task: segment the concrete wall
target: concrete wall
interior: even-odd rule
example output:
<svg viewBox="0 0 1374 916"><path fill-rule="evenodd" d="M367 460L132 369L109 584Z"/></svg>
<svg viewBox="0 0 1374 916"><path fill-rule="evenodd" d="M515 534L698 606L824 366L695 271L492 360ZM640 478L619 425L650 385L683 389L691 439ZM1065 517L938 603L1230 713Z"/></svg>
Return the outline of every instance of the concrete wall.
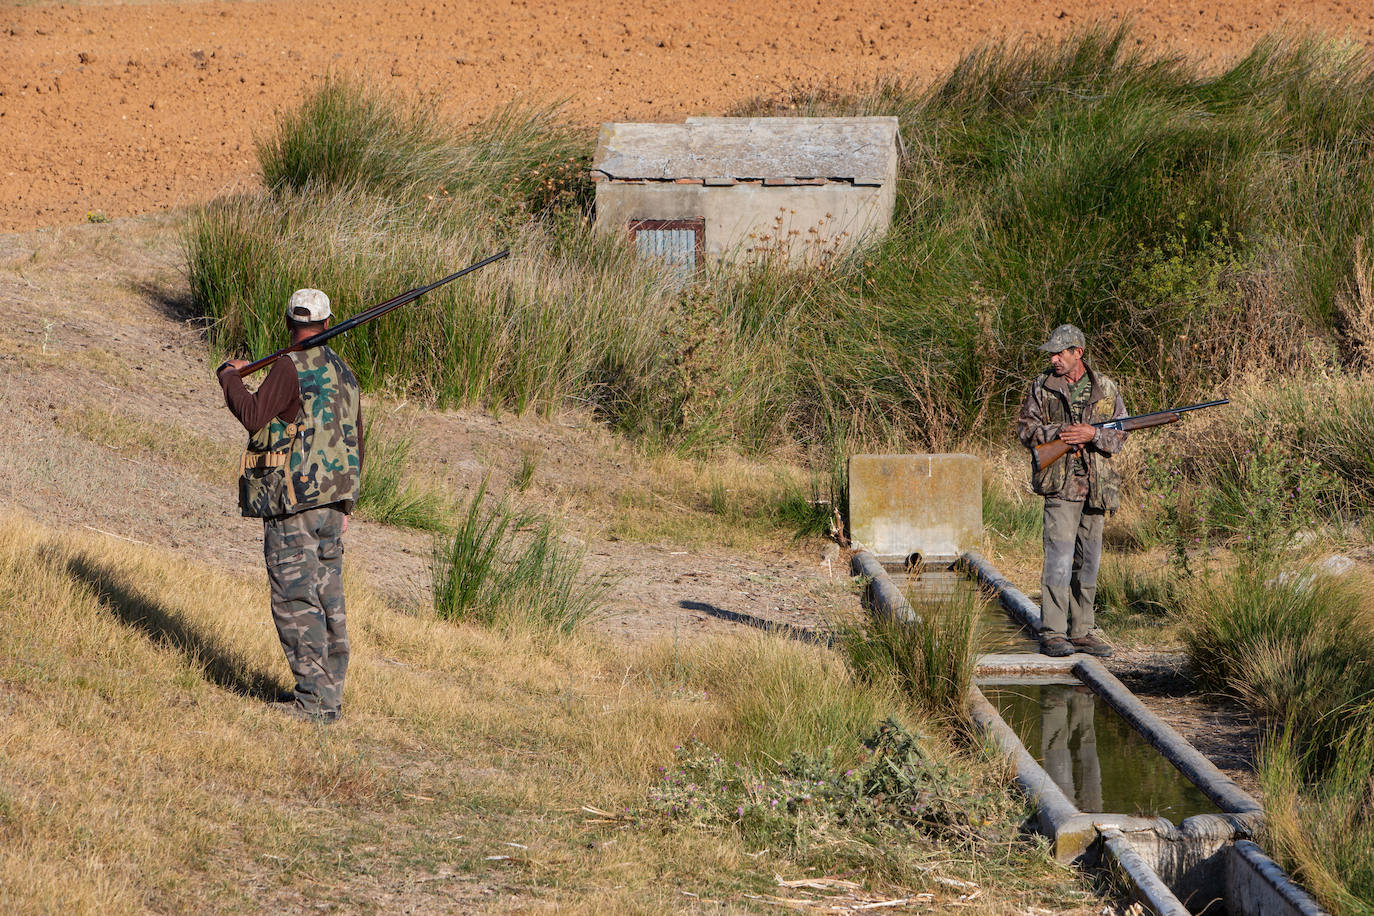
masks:
<svg viewBox="0 0 1374 916"><path fill-rule="evenodd" d="M627 233L631 220L705 220L705 250L708 263L725 259L741 263L767 256L770 251L784 251L791 263L816 263L830 254L888 229L895 201L896 174L881 186L860 186L838 181L819 185L770 186L757 181L724 186L666 182L625 183L603 179L596 184L596 228L603 234Z"/></svg>
<svg viewBox="0 0 1374 916"><path fill-rule="evenodd" d="M931 455L855 455L849 461L849 516L852 539L881 558L900 558L917 551L926 557L952 557L982 542L982 488L981 461L975 456L959 454L935 454Z"/></svg>

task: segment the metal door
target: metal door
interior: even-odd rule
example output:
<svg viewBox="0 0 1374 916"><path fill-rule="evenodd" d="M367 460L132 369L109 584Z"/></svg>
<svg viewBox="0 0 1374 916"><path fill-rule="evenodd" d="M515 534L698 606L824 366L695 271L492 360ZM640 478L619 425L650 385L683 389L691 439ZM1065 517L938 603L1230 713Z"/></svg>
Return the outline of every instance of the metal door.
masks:
<svg viewBox="0 0 1374 916"><path fill-rule="evenodd" d="M704 246L704 220L644 220L631 220L629 228L638 254L642 257L658 258L665 262L673 272L685 280L690 279L701 266Z"/></svg>

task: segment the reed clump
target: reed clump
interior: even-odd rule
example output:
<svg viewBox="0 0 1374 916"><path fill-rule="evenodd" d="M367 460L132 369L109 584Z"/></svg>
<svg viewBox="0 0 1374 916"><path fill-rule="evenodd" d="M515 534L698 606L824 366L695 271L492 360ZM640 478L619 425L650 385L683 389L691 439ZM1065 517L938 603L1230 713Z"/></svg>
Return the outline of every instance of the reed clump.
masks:
<svg viewBox="0 0 1374 916"><path fill-rule="evenodd" d="M859 93L809 92L750 103L743 114L896 114L905 148L892 230L860 251L799 270L769 260L680 288L615 245L594 240L588 224L590 137L549 108L510 108L466 129L445 124L430 107L329 79L259 147L266 192L214 203L194 222L187 245L192 287L222 349L257 352L274 339L280 302L295 284L330 286L343 303L368 304L505 244L516 250L510 264L340 344L365 368L365 386L392 385L441 402L546 410L571 396L593 403L613 425L649 442L692 451L839 441L939 447L1002 430L1028 376L1042 367L1034 347L1054 325L1071 320L1089 332L1092 356L1142 405L1202 399L1246 373L1357 365L1368 336L1368 214L1374 203L1374 173L1362 128L1374 114L1374 69L1367 51L1311 35L1277 34L1221 74L1137 48L1126 29L1087 30L1062 41L1009 43L979 48L927 88L893 81Z"/></svg>
<svg viewBox="0 0 1374 916"><path fill-rule="evenodd" d="M1365 601L1370 582L1354 573L1335 577L1310 566L1284 564L1276 555L1244 554L1233 569L1196 582L1186 595L1183 633L1194 671L1203 684L1236 697L1261 718L1267 735L1257 768L1265 792L1266 834L1278 855L1335 913L1366 913L1374 902L1374 825L1368 802L1370 773L1374 773L1374 706L1374 619Z"/></svg>
<svg viewBox="0 0 1374 916"><path fill-rule="evenodd" d="M446 509L444 495L436 486L415 480L407 474L407 467L413 440L406 436L382 431L374 420L368 420L364 430L364 464L355 510L360 517L390 525L428 531L440 531L446 522Z"/></svg>
<svg viewBox="0 0 1374 916"><path fill-rule="evenodd" d="M972 680L982 637L981 621L987 598L973 591L959 591L945 599L911 602L917 617L911 622L880 613L868 613L862 620L837 626L839 647L860 677L873 683L888 684L926 714L954 724L965 721L964 703Z"/></svg>
<svg viewBox="0 0 1374 916"><path fill-rule="evenodd" d="M1291 728L1274 737L1264 750L1260 777L1265 793L1266 837L1278 855L1292 865L1302 881L1339 916L1374 912L1374 811L1370 803L1370 782L1374 769L1374 704L1367 700L1340 711L1347 725L1332 746L1320 749L1306 748Z"/></svg>
<svg viewBox="0 0 1374 916"><path fill-rule="evenodd" d="M434 610L440 619L474 622L491 627L569 635L583 623L603 610L602 600L610 584L603 579L587 576L582 572L582 550L567 543L549 519L514 507L506 498L489 501L486 481L482 481L451 530L436 536L432 563Z"/></svg>

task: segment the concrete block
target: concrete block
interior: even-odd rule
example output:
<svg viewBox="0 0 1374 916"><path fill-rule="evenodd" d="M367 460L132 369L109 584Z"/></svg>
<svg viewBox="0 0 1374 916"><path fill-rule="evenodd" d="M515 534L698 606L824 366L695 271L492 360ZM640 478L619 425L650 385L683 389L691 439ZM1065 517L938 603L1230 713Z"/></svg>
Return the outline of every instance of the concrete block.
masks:
<svg viewBox="0 0 1374 916"><path fill-rule="evenodd" d="M975 456L960 454L929 454L921 455L855 455L849 461L849 515L852 538L881 558L902 558L916 551L925 556L952 556L977 546L982 538L981 461Z"/></svg>
<svg viewBox="0 0 1374 916"><path fill-rule="evenodd" d="M1227 864L1226 877L1226 896L1229 912L1245 916L1329 916L1328 912L1288 877L1279 866L1251 841L1241 839L1232 846Z"/></svg>

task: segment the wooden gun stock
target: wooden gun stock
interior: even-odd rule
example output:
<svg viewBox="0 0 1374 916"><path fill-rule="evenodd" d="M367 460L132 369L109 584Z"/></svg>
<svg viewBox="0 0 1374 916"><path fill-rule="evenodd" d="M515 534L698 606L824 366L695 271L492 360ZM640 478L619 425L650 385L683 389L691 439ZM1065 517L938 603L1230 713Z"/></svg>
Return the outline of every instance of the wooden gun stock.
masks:
<svg viewBox="0 0 1374 916"><path fill-rule="evenodd" d="M1036 469L1044 470L1074 450L1072 446L1057 438L1049 442L1034 446L1033 453Z"/></svg>

